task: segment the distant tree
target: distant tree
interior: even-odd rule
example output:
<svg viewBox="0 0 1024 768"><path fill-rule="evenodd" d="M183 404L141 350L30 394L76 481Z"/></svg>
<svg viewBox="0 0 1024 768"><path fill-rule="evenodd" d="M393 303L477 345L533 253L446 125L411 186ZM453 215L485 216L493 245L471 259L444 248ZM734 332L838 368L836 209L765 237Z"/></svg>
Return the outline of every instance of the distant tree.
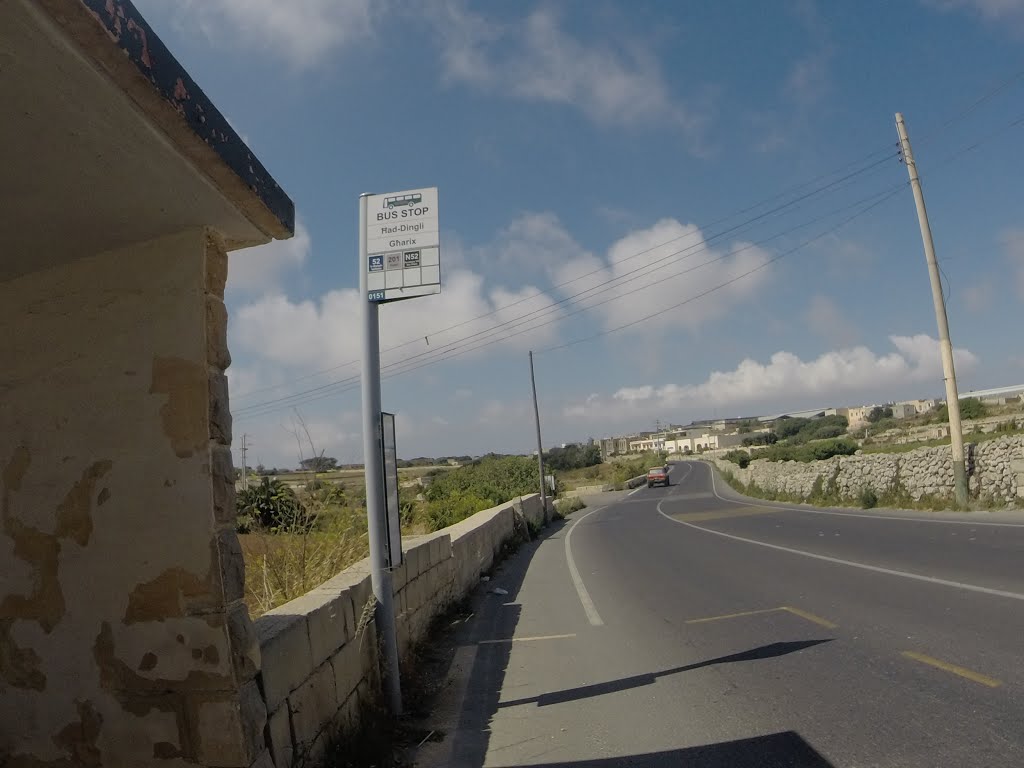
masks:
<svg viewBox="0 0 1024 768"><path fill-rule="evenodd" d="M959 400L961 416L964 419L974 419L981 418L988 414L985 405L977 398L972 397ZM931 421L938 423L948 422L949 418L948 409L947 405L944 403L935 407L931 413Z"/></svg>
<svg viewBox="0 0 1024 768"><path fill-rule="evenodd" d="M975 419L984 417L987 412L985 405L977 398L972 397L960 400L960 407L962 419Z"/></svg>
<svg viewBox="0 0 1024 768"><path fill-rule="evenodd" d="M549 469L562 471L582 468L600 464L602 460L599 445L586 445L570 444L562 448L555 448L545 454L545 463Z"/></svg>
<svg viewBox="0 0 1024 768"><path fill-rule="evenodd" d="M891 407L887 407L875 406L869 413L866 418L869 423L876 423L883 419L893 417L893 412Z"/></svg>
<svg viewBox="0 0 1024 768"><path fill-rule="evenodd" d="M779 440L784 440L795 435L801 431L811 420L803 418L782 417L775 422L774 430Z"/></svg>
<svg viewBox="0 0 1024 768"><path fill-rule="evenodd" d="M336 458L324 456L315 456L310 458L304 459L300 462L300 466L306 471L319 472L323 472L336 469L338 463Z"/></svg>

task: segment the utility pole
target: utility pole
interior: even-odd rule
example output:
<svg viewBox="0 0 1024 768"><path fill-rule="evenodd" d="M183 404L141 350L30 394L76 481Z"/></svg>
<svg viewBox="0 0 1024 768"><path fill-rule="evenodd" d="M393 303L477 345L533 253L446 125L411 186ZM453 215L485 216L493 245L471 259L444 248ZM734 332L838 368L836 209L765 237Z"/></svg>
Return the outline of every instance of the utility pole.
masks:
<svg viewBox="0 0 1024 768"><path fill-rule="evenodd" d="M248 489L247 474L247 466L246 457L248 448L247 435L243 433L242 438L241 450L242 468L242 482L243 490Z"/></svg>
<svg viewBox="0 0 1024 768"><path fill-rule="evenodd" d="M367 255L367 228L368 194L362 194L359 200L359 233L360 299L362 310L362 366L361 370L363 446L369 547L370 551L372 588L375 598L375 625L382 640L384 681L389 708L393 716L402 715L402 698L391 574L387 557L388 543L384 486L381 410L381 391L379 337L379 308L377 302L368 300Z"/></svg>
<svg viewBox="0 0 1024 768"><path fill-rule="evenodd" d="M959 401L955 374L952 345L950 339L943 291L921 184L902 113L896 113L895 118L903 159L907 167L914 196L929 274L934 306L938 328L949 419L953 469L955 499L958 506L965 507L968 501L968 489Z"/></svg>
<svg viewBox="0 0 1024 768"><path fill-rule="evenodd" d="M534 372L533 356L532 349L529 353L530 374L535 418L537 444L539 474L540 478L540 494L545 523L548 522L547 492L543 458L543 453L540 420Z"/></svg>

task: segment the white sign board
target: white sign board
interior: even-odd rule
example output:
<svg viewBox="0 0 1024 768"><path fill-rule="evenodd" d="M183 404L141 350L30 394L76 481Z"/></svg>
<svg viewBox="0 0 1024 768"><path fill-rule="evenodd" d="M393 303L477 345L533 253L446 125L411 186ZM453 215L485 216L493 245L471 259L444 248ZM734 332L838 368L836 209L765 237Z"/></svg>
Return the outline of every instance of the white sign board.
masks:
<svg viewBox="0 0 1024 768"><path fill-rule="evenodd" d="M440 289L438 191L435 187L367 196L366 264L368 300L373 301L390 301L438 293Z"/></svg>

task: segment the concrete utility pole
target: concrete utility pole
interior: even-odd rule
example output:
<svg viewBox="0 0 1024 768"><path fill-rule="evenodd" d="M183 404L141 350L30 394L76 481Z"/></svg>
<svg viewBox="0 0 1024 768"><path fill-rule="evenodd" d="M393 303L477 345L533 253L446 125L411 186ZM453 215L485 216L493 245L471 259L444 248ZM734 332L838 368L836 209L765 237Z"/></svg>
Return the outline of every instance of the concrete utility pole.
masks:
<svg viewBox="0 0 1024 768"><path fill-rule="evenodd" d="M368 531L371 565L371 584L376 601L375 622L383 644L383 670L388 703L392 716L402 715L401 683L391 575L387 558L388 541L384 483L381 412L381 391L379 337L379 308L376 302L368 300L367 275L367 193L359 198L359 240L360 286L362 313L362 421Z"/></svg>
<svg viewBox="0 0 1024 768"><path fill-rule="evenodd" d="M534 371L533 355L531 350L529 354L530 373L535 419L537 441L539 476L540 474L540 493L545 522L549 521L548 520L547 493L543 457L542 439Z"/></svg>
<svg viewBox="0 0 1024 768"><path fill-rule="evenodd" d="M247 438L247 434L243 434L242 437L241 449L242 471L242 483L243 489L248 489L247 474L247 464L246 459L248 447Z"/></svg>
<svg viewBox="0 0 1024 768"><path fill-rule="evenodd" d="M907 167L914 196L929 274L938 329L948 409L953 466L955 499L958 506L966 506L968 501L968 489L961 419L952 348L942 286L921 184L902 113L896 113L895 118L903 158Z"/></svg>

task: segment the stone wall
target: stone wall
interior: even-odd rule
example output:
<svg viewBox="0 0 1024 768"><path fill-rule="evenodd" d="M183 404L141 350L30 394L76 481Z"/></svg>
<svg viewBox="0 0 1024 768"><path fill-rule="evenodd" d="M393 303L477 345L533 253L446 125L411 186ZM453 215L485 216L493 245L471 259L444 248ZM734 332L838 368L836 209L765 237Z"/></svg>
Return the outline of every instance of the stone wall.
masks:
<svg viewBox="0 0 1024 768"><path fill-rule="evenodd" d="M709 458L720 470L727 470L746 486L754 482L759 488L803 498L810 496L818 478L826 491L831 484L843 499L856 501L863 490L871 489L879 496L904 491L917 502L925 495L951 499L953 495L952 460L949 446L921 448L903 453L884 453L834 457L828 460L805 463L753 460L745 470L721 458ZM991 499L998 503L1011 504L1024 495L1024 436L1009 436L977 444L967 444L967 460L971 497L978 499Z"/></svg>
<svg viewBox="0 0 1024 768"><path fill-rule="evenodd" d="M320 758L330 738L344 738L358 732L361 713L382 696L369 559L355 564L312 591L261 616L255 621L262 659L260 682L267 716L265 734L276 768ZM523 520L542 526L545 517L538 494L477 513L466 520L428 536L412 537L403 542L403 564L392 571L399 650L403 667L410 661L409 651L423 638L433 619L478 584L483 573L491 568L505 544L523 529Z"/></svg>

